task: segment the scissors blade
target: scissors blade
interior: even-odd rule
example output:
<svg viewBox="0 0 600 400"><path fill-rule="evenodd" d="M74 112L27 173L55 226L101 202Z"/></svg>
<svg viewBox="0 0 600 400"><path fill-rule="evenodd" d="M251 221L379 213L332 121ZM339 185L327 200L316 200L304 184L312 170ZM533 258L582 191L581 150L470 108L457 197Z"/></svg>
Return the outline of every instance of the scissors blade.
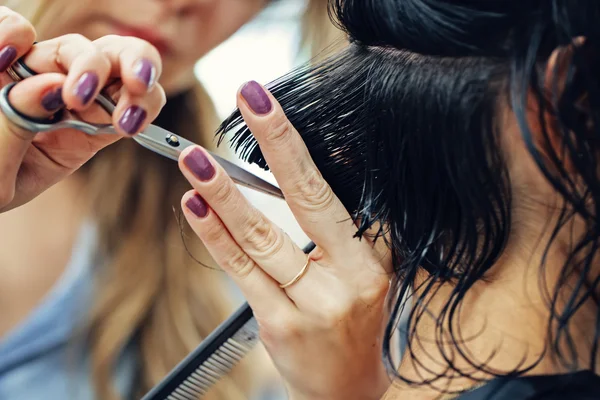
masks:
<svg viewBox="0 0 600 400"><path fill-rule="evenodd" d="M151 125L143 132L133 137L141 145L163 156L171 159L177 161L181 153L187 148L196 144L169 131L155 125ZM285 198L279 188L247 171L241 167L209 151L206 151L216 160L235 183L272 196L280 198Z"/></svg>
<svg viewBox="0 0 600 400"><path fill-rule="evenodd" d="M144 132L134 136L134 140L143 146L163 156L171 159L177 161L182 151L190 146L194 146L194 143L155 125L150 125ZM285 198L279 188L247 171L239 166L211 152L209 152L224 169L234 182L238 184L269 195L280 198ZM36 75L36 73L27 66L22 58L9 68L8 72L15 82ZM112 116L115 108L115 104L110 97L101 93L95 99L98 104Z"/></svg>

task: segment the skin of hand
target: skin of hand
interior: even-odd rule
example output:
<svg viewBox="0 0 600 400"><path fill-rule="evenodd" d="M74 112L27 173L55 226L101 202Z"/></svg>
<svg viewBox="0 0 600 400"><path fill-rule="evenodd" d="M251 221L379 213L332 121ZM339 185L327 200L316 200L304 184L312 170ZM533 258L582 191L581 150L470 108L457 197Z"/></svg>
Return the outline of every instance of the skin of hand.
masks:
<svg viewBox="0 0 600 400"><path fill-rule="evenodd" d="M253 310L259 325L261 338L285 381L291 399L380 399L391 383L382 361L381 343L387 315L384 305L389 288L389 269L376 247L366 238L353 238L356 228L349 214L315 166L300 136L285 116L283 110L271 94L256 82L249 82L238 93L238 105L248 126L252 131L299 224L317 247L310 255L310 263L304 275L290 287L283 289L279 285L292 281L306 263L307 257L289 237L247 201L221 167L200 147L186 149L180 158L180 169L195 189L183 196L182 205L187 220L218 263L241 288Z"/></svg>
<svg viewBox="0 0 600 400"><path fill-rule="evenodd" d="M38 74L17 84L9 93L9 100L17 111L35 118L48 118L61 109L66 109L87 121L99 123L112 123L120 134L91 136L79 131L68 129L36 134L26 131L12 124L4 115L0 115L0 213L26 203L79 168L99 150L121 138L139 133L156 117L166 101L164 90L156 81L160 75L162 66L159 52L145 41L130 37L106 36L92 42L81 35L71 34L34 44L36 36L35 30L26 19L6 7L0 7L0 83L2 87L12 82L5 70L19 58L25 56L25 63ZM107 89L118 104L112 118L92 101L109 82L116 82Z"/></svg>

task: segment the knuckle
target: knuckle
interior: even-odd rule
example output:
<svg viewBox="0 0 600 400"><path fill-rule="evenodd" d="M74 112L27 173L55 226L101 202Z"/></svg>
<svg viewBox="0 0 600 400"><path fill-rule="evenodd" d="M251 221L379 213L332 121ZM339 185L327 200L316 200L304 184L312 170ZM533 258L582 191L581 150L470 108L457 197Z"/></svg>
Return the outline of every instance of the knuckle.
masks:
<svg viewBox="0 0 600 400"><path fill-rule="evenodd" d="M255 266L254 262L250 258L247 254L242 251L238 251L237 253L228 258L227 262L227 266L229 270L233 272L237 276L243 279L249 275Z"/></svg>
<svg viewBox="0 0 600 400"><path fill-rule="evenodd" d="M123 37L115 34L108 34L96 40L96 42L107 42L111 43L117 41L122 40Z"/></svg>
<svg viewBox="0 0 600 400"><path fill-rule="evenodd" d="M335 196L333 192L318 170L312 168L305 172L297 182L296 192L295 196L299 205L310 210L325 210L332 206L335 200Z"/></svg>
<svg viewBox="0 0 600 400"><path fill-rule="evenodd" d="M138 55L139 54L150 57L156 60L160 61L161 57L159 52L154 45L147 41L136 37L124 37L116 35L111 35L106 39L111 42L118 43L128 52Z"/></svg>
<svg viewBox="0 0 600 400"><path fill-rule="evenodd" d="M271 121L267 126L267 133L265 137L267 141L273 144L281 144L288 140L292 137L293 127L285 115L281 113L277 113L272 119Z"/></svg>
<svg viewBox="0 0 600 400"><path fill-rule="evenodd" d="M219 203L225 203L230 202L233 194L236 189L230 179L222 179L216 186L213 193L211 202L213 201Z"/></svg>
<svg viewBox="0 0 600 400"><path fill-rule="evenodd" d="M11 25L24 24L28 21L24 17L5 6L1 6L0 9L0 21L3 23L9 24Z"/></svg>
<svg viewBox="0 0 600 400"><path fill-rule="evenodd" d="M225 235L225 229L219 224L212 223L214 224L206 224L202 229L202 236L205 241L209 243L217 243L221 241Z"/></svg>
<svg viewBox="0 0 600 400"><path fill-rule="evenodd" d="M336 298L329 301L324 301L319 307L321 315L320 319L322 324L327 327L331 328L338 325L342 321L346 320L348 316L352 314L352 305L348 302L338 298Z"/></svg>
<svg viewBox="0 0 600 400"><path fill-rule="evenodd" d="M77 33L70 33L61 37L62 42L69 44L84 44L91 43L90 40L81 34Z"/></svg>
<svg viewBox="0 0 600 400"><path fill-rule="evenodd" d="M284 242L281 236L268 220L257 212L253 216L249 218L242 228L243 235L242 237L243 241L249 244L256 253L263 257L270 257L277 253L281 248Z"/></svg>
<svg viewBox="0 0 600 400"><path fill-rule="evenodd" d="M113 44L122 42L125 38L116 34L107 34L97 39L92 42L93 44L102 48L109 45L113 45Z"/></svg>
<svg viewBox="0 0 600 400"><path fill-rule="evenodd" d="M28 41L36 36L34 27L27 19L5 6L0 6L0 23L3 27L3 29L7 29L10 27L11 31L16 35L18 35L21 40Z"/></svg>
<svg viewBox="0 0 600 400"><path fill-rule="evenodd" d="M265 345L270 348L280 343L285 344L295 341L301 338L303 334L303 331L299 323L289 316L284 315L278 316L276 313L275 315L271 315L267 318L261 318L257 317L257 321L261 339Z"/></svg>
<svg viewBox="0 0 600 400"><path fill-rule="evenodd" d="M91 42L99 51L105 52L109 49L114 48L116 43L122 43L123 37L114 34L110 34L101 37Z"/></svg>

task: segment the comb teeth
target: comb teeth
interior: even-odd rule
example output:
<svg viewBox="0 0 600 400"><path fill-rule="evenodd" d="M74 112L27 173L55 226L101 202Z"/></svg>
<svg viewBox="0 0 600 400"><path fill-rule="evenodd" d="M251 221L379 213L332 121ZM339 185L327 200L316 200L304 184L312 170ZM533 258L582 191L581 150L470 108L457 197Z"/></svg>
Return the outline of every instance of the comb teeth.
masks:
<svg viewBox="0 0 600 400"><path fill-rule="evenodd" d="M161 383L145 396L142 400L197 400L202 398L216 382L229 373L236 364L249 353L259 340L258 325L249 307L245 305L238 310L230 319L223 324L189 356L177 366L171 374L164 379Z"/></svg>
<svg viewBox="0 0 600 400"><path fill-rule="evenodd" d="M254 346L258 340L258 326L255 319L251 318L247 323L222 345L186 379L180 384L176 388L167 398L167 400L196 400L200 398L220 379L229 373L232 369Z"/></svg>
<svg viewBox="0 0 600 400"><path fill-rule="evenodd" d="M259 330L258 325L248 304L246 302L232 315L209 335L200 345L167 375L164 379L142 398L142 400L200 400L218 380L229 373L234 366L255 346L259 339ZM315 245L311 243L302 250L307 254L314 249Z"/></svg>

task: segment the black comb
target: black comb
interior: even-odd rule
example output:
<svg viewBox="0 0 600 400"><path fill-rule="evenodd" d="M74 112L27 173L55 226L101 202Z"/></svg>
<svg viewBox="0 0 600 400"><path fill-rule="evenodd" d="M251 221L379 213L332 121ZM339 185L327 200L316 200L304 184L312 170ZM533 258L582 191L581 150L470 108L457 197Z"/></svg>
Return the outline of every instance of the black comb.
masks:
<svg viewBox="0 0 600 400"><path fill-rule="evenodd" d="M229 373L233 367L249 353L259 340L258 326L251 309L246 302L240 308L218 327L191 353L172 370L164 379L144 396L141 400L194 400L201 399L218 380ZM307 254L314 249L315 245L311 243L302 250Z"/></svg>

